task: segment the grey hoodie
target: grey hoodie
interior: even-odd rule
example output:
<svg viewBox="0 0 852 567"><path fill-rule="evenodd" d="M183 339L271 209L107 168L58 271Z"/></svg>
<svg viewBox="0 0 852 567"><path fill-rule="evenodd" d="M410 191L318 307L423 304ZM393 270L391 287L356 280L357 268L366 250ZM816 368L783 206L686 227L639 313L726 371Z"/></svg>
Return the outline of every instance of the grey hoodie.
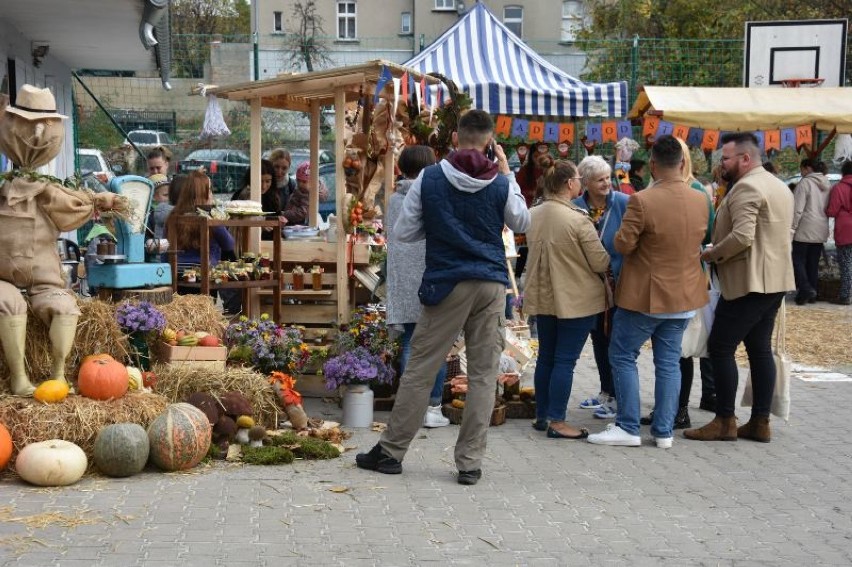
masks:
<svg viewBox="0 0 852 567"><path fill-rule="evenodd" d="M804 243L825 243L829 235L829 223L825 211L828 202L830 191L830 182L822 173L811 173L800 180L794 191L794 211L792 227L794 241Z"/></svg>
<svg viewBox="0 0 852 567"><path fill-rule="evenodd" d="M396 221L399 217L405 199L413 182L407 178L398 182L395 193L391 195L385 219L387 232L387 324L394 325L409 323L416 323L423 309L418 296L418 291L425 268L425 240L409 243L399 241L393 228Z"/></svg>

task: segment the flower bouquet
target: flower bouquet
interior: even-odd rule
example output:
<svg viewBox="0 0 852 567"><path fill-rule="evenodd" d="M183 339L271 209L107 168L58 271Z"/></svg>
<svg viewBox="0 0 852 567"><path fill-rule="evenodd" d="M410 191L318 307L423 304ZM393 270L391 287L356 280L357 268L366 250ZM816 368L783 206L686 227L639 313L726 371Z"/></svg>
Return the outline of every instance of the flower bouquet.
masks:
<svg viewBox="0 0 852 567"><path fill-rule="evenodd" d="M150 370L150 358L148 344L148 337L159 334L166 326L166 319L163 313L150 302L142 301L137 303L125 301L116 308L116 320L123 332L127 333L130 346L130 354L135 366L143 370Z"/></svg>
<svg viewBox="0 0 852 567"><path fill-rule="evenodd" d="M265 313L258 318L249 319L244 316L226 328L224 340L229 350L229 360L240 362L254 366L259 372L266 373L277 371L288 373L298 373L311 360L311 352L304 340L302 330L296 327L278 325Z"/></svg>
<svg viewBox="0 0 852 567"><path fill-rule="evenodd" d="M386 323L385 313L381 310L374 307L364 306L354 310L349 324L342 327L338 337L337 351L341 352L354 349L359 346L364 347L370 352L381 357L386 364L391 364L399 351L399 341L390 337Z"/></svg>
<svg viewBox="0 0 852 567"><path fill-rule="evenodd" d="M394 370L378 355L371 353L366 347L360 346L351 350L347 350L327 360L323 366L323 372L327 389L334 390L343 385L391 384L395 375Z"/></svg>

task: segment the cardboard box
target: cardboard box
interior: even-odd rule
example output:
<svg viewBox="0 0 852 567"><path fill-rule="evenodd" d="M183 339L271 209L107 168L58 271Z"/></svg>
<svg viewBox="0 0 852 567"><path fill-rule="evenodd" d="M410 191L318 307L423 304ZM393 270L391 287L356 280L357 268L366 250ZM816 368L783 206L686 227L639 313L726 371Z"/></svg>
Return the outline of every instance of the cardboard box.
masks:
<svg viewBox="0 0 852 567"><path fill-rule="evenodd" d="M155 362L182 365L190 365L217 370L224 370L228 352L226 347L174 346L158 341L151 349L152 358Z"/></svg>

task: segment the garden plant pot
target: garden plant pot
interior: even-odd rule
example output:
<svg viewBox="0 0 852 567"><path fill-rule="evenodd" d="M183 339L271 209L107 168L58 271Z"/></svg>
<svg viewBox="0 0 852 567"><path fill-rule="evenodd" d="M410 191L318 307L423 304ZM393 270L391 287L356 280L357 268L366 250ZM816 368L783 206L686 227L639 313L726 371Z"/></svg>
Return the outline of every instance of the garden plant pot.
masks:
<svg viewBox="0 0 852 567"><path fill-rule="evenodd" d="M368 428L372 426L373 420L373 408L374 394L368 385L362 384L357 384L353 385L346 385L343 397L343 426L353 428Z"/></svg>

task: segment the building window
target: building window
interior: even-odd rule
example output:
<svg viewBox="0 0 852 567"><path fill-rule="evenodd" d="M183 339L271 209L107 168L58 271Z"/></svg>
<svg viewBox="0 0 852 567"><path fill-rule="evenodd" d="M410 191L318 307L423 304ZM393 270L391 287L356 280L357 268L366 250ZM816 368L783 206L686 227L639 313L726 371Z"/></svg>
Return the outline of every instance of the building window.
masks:
<svg viewBox="0 0 852 567"><path fill-rule="evenodd" d="M583 26L584 17L582 4L580 0L563 0L562 8L561 40L566 42L575 41L577 33Z"/></svg>
<svg viewBox="0 0 852 567"><path fill-rule="evenodd" d="M273 33L283 33L283 20L281 11L273 11Z"/></svg>
<svg viewBox="0 0 852 567"><path fill-rule="evenodd" d="M521 39L523 36L523 7L519 6L505 6L504 9L503 22L505 26Z"/></svg>
<svg viewBox="0 0 852 567"><path fill-rule="evenodd" d="M435 10L456 10L456 0L435 0Z"/></svg>
<svg viewBox="0 0 852 567"><path fill-rule="evenodd" d="M337 38L341 40L352 40L356 39L356 2L344 0L337 0Z"/></svg>
<svg viewBox="0 0 852 567"><path fill-rule="evenodd" d="M411 12L401 12L401 23L400 34L412 34L412 23Z"/></svg>

